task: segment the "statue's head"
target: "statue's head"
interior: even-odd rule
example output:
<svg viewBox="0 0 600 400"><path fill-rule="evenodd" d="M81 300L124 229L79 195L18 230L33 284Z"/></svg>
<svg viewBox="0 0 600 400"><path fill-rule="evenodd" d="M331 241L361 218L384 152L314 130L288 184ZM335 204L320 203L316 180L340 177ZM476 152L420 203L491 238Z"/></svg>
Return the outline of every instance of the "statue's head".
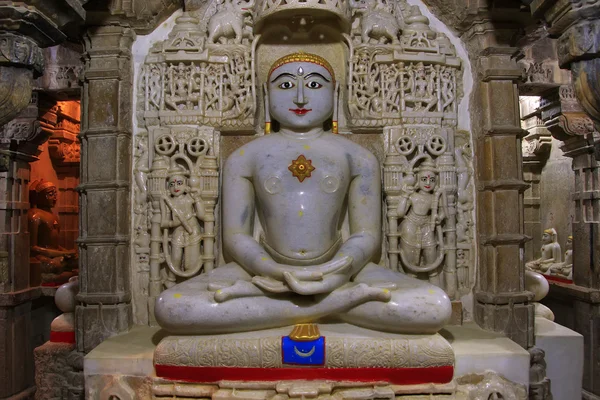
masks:
<svg viewBox="0 0 600 400"><path fill-rule="evenodd" d="M188 189L187 184L187 173L183 168L176 164L171 166L168 172L169 174L167 180L167 188L170 194L174 197L178 197L187 192Z"/></svg>
<svg viewBox="0 0 600 400"><path fill-rule="evenodd" d="M56 205L57 201L57 189L55 184L49 181L43 180L45 179L41 179L33 182L30 187L30 202L35 205L39 208L52 208Z"/></svg>
<svg viewBox="0 0 600 400"><path fill-rule="evenodd" d="M317 55L305 53L294 53L278 59L271 68L267 77L267 88L269 100L269 112L272 119L277 120L282 128L294 131L310 129L320 127L332 116L334 109L335 76L331 65L323 58Z"/></svg>
<svg viewBox="0 0 600 400"><path fill-rule="evenodd" d="M418 169L417 182L419 189L426 192L431 192L435 189L437 182L437 170L434 163L428 159L423 161Z"/></svg>
<svg viewBox="0 0 600 400"><path fill-rule="evenodd" d="M566 245L567 249L572 250L573 238L572 234L567 237Z"/></svg>
<svg viewBox="0 0 600 400"><path fill-rule="evenodd" d="M542 242L548 244L556 241L557 239L557 233L555 229L551 228L549 229L544 230L542 237Z"/></svg>

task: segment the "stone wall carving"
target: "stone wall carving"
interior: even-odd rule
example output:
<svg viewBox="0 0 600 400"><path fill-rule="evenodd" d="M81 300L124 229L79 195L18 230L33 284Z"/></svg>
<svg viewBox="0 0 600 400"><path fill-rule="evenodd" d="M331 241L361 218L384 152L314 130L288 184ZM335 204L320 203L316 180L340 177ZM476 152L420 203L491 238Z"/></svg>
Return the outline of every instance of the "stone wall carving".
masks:
<svg viewBox="0 0 600 400"><path fill-rule="evenodd" d="M154 45L147 57L140 76L138 93L139 115L147 125L173 125L192 124L213 126L225 131L236 130L253 130L255 103L252 20L251 8L253 3L242 1L227 0L219 5L213 3L200 20L187 13L177 19L175 27L166 40Z"/></svg>
<svg viewBox="0 0 600 400"><path fill-rule="evenodd" d="M416 400L424 399L433 400L524 400L528 399L526 388L522 385L510 381L492 371L487 371L483 374L475 374L458 377L455 383L447 384L403 385L376 385L369 383L355 383L324 381L275 382L269 383L224 381L217 384L198 384L187 382L177 382L155 378L152 382L152 393L154 399L221 399L233 400L241 396L264 400L278 399L285 400L309 397L318 400L338 399L359 400L391 399ZM94 399L98 397L88 397Z"/></svg>
<svg viewBox="0 0 600 400"><path fill-rule="evenodd" d="M355 7L350 42L350 60L348 84L348 109L352 127L371 128L404 124L430 124L456 126L457 107L460 96L460 61L455 55L454 49L446 36L430 29L428 17L422 16L417 6L409 6L404 2L389 2L382 0L367 0L362 8Z"/></svg>

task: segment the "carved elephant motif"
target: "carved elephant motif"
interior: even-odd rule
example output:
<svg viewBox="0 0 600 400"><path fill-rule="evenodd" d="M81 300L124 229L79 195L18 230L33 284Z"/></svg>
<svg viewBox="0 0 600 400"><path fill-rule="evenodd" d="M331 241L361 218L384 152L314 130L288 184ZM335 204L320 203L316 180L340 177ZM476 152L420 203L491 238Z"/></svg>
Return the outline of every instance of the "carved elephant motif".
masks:
<svg viewBox="0 0 600 400"><path fill-rule="evenodd" d="M363 14L361 20L361 35L362 43L367 43L371 37L381 43L386 39L393 43L398 43L398 33L400 30L400 26L394 15L382 8L377 0L366 0L362 2L351 0L350 3L353 8L355 8L357 13Z"/></svg>
<svg viewBox="0 0 600 400"><path fill-rule="evenodd" d="M243 0L224 0L219 9L210 19L208 23L208 43L215 43L222 37L229 38L233 37L235 44L240 44L244 35L244 20L245 16L252 13L251 9L254 5L254 0L247 2Z"/></svg>

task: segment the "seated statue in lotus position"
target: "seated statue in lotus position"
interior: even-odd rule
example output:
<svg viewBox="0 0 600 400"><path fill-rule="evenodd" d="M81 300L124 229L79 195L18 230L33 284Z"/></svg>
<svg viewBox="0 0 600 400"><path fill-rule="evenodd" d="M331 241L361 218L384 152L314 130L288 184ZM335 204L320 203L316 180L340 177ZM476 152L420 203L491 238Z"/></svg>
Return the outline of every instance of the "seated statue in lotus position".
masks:
<svg viewBox="0 0 600 400"><path fill-rule="evenodd" d="M564 261L553 264L548 268L548 273L565 277L568 279L572 279L573 261L573 252L572 248L573 242L573 236L569 235L566 242L566 249L564 255Z"/></svg>
<svg viewBox="0 0 600 400"><path fill-rule="evenodd" d="M540 258L526 263L526 268L535 271L543 273L547 272L550 267L553 263L561 263L561 251L560 246L557 240L557 231L553 228L543 230L542 240L543 244L541 248L542 257Z"/></svg>
<svg viewBox="0 0 600 400"><path fill-rule="evenodd" d="M33 182L30 186L30 199L32 206L28 211L28 225L30 236L30 263L32 267L31 286L42 284L60 285L64 283L77 273L77 255L75 250L65 249L59 245L60 224L58 218L52 211L57 201L57 188L53 182L41 180Z"/></svg>
<svg viewBox="0 0 600 400"><path fill-rule="evenodd" d="M163 292L156 302L155 313L158 324L173 334L208 334L237 332L279 327L333 318L370 329L400 333L434 333L444 326L451 316L451 301L441 289L429 283L374 264L380 252L382 236L380 163L375 156L362 147L322 127L334 114L336 83L333 69L324 58L312 54L295 53L276 61L266 77L268 128L272 117L281 126L278 132L263 136L239 148L226 160L222 186L223 244L228 264L179 284ZM253 238L256 213L263 231L260 240ZM342 239L342 224L347 213L349 222L349 238Z"/></svg>

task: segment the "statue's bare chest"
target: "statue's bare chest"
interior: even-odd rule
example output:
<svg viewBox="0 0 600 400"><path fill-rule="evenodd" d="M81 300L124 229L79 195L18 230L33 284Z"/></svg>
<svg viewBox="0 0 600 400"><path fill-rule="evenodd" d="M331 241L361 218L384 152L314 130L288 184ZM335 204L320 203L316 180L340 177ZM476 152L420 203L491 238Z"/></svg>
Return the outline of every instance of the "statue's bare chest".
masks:
<svg viewBox="0 0 600 400"><path fill-rule="evenodd" d="M257 161L254 176L255 189L267 196L281 196L285 197L310 193L317 197L339 194L345 197L350 179L350 168L345 158L333 157L317 149L290 148L277 152L266 152L263 158Z"/></svg>

